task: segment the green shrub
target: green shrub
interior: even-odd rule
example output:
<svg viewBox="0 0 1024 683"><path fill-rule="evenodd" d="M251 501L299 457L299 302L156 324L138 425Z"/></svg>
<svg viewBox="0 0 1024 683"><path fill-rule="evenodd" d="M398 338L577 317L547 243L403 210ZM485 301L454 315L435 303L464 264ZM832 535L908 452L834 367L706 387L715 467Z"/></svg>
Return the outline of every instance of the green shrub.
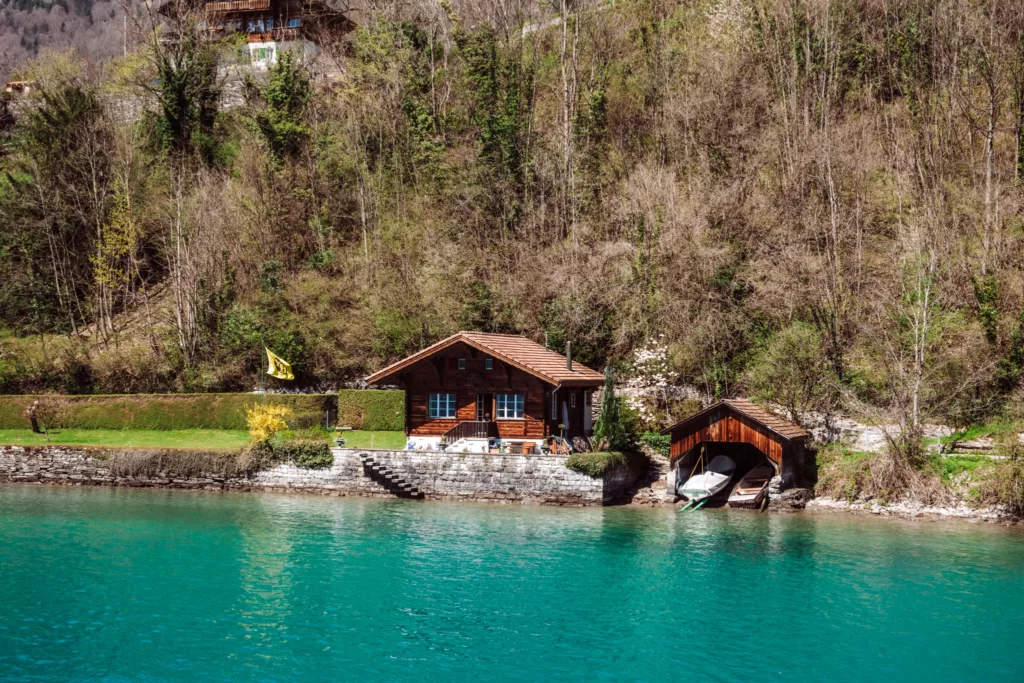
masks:
<svg viewBox="0 0 1024 683"><path fill-rule="evenodd" d="M290 462L299 467L314 469L321 469L332 466L334 457L326 440L319 438L305 438L278 436L253 445L250 449L254 459L261 462L271 462L275 463Z"/></svg>
<svg viewBox="0 0 1024 683"><path fill-rule="evenodd" d="M397 390L338 390L338 424L358 430L373 431L404 431L405 392Z"/></svg>
<svg viewBox="0 0 1024 683"><path fill-rule="evenodd" d="M582 453L578 452L570 454L565 464L568 468L594 478L602 477L616 468L626 465L635 471L641 464L642 456L625 452L611 451L609 452L590 452Z"/></svg>
<svg viewBox="0 0 1024 683"><path fill-rule="evenodd" d="M285 406L292 411L288 425L296 429L322 424L326 410L335 408L335 398L331 395L268 395L265 399L251 394L232 394L101 395L67 396L65 413L58 428L83 429L134 429L157 430L192 429L247 429L246 407L265 400L269 404ZM24 410L38 397L31 395L0 396L0 429L25 429L30 425Z"/></svg>
<svg viewBox="0 0 1024 683"><path fill-rule="evenodd" d="M670 453L671 439L671 435L648 431L641 434L639 441L661 455L668 457Z"/></svg>

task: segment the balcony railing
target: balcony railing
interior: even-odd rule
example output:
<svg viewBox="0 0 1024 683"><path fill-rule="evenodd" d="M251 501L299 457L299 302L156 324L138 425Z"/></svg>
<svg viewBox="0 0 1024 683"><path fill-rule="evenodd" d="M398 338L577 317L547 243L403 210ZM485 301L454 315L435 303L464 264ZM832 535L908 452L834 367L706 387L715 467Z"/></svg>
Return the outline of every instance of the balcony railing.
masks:
<svg viewBox="0 0 1024 683"><path fill-rule="evenodd" d="M207 2L203 7L206 12L215 13L237 11L264 10L270 8L270 0L219 0L221 1Z"/></svg>
<svg viewBox="0 0 1024 683"><path fill-rule="evenodd" d="M443 444L448 445L452 444L462 439L486 439L498 436L496 423L492 421L465 421L458 424L444 434L441 440Z"/></svg>
<svg viewBox="0 0 1024 683"><path fill-rule="evenodd" d="M247 42L253 43L256 42L265 42L295 40L299 39L300 35L300 28L292 27L278 27L268 31L251 33L247 34Z"/></svg>

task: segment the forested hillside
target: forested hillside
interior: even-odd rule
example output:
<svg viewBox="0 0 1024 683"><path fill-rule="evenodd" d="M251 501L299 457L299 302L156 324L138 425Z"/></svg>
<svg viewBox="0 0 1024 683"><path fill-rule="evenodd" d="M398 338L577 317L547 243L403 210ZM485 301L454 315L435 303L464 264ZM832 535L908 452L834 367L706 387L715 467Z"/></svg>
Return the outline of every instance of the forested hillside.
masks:
<svg viewBox="0 0 1024 683"><path fill-rule="evenodd" d="M122 54L124 38L124 6L135 7L137 3L118 0L0 0L0 77L6 78L15 74L29 60L40 57L47 48L76 48L84 58L99 59Z"/></svg>
<svg viewBox="0 0 1024 683"><path fill-rule="evenodd" d="M248 85L245 108L217 112L217 59L231 49L195 39L188 26L171 27L181 39L162 43L140 39L130 57L96 65L50 56L25 71L44 85L33 106L6 106L0 191L0 390L90 392L248 390L255 386L261 340L295 365L300 386L338 385L460 329L517 332L559 348L572 339L579 360L599 369L609 362L629 375L636 351L654 340L667 346L668 383L692 386L707 397L753 393L799 413L830 408L882 413L907 426L931 419L961 425L1017 409L1024 356L1024 289L1021 207L1024 156L1024 19L1018 2L949 0L630 0L572 8L566 22L539 6L422 0L370 11L355 33L325 52L338 76L320 80L289 59ZM125 122L108 111L112 96L150 95L151 108L138 122Z"/></svg>

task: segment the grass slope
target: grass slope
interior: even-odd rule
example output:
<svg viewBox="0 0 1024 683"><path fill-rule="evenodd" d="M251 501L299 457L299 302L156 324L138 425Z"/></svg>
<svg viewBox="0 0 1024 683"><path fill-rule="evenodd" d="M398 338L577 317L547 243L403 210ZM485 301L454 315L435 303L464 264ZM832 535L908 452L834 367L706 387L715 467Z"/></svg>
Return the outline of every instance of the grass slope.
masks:
<svg viewBox="0 0 1024 683"><path fill-rule="evenodd" d="M401 450L405 448L406 440L404 432L398 431L372 431L355 430L338 433L345 439L344 448L387 450Z"/></svg>
<svg viewBox="0 0 1024 683"><path fill-rule="evenodd" d="M219 450L240 450L249 443L249 433L245 430L190 429L174 430L117 430L95 429L64 429L51 431L49 441L41 434L35 434L27 429L0 429L0 444L13 445L72 445L129 448L165 448ZM385 450L403 450L406 442L404 433L399 431L366 431L357 430L341 433L346 440L345 447Z"/></svg>
<svg viewBox="0 0 1024 683"><path fill-rule="evenodd" d="M240 450L249 442L249 433L244 430L188 429L178 430L116 430L94 429L64 429L51 431L49 441L42 434L34 434L29 430L5 429L0 431L0 443L10 445L69 445L135 448L163 448L221 450Z"/></svg>

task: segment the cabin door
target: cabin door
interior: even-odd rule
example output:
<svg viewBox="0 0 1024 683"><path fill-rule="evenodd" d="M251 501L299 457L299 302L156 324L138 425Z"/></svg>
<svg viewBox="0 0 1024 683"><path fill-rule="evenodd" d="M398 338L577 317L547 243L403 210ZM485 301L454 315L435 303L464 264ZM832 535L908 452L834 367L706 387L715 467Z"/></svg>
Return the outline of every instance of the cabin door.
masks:
<svg viewBox="0 0 1024 683"><path fill-rule="evenodd" d="M489 393L478 393L476 400L476 421L481 422L490 422L493 418L493 394Z"/></svg>
<svg viewBox="0 0 1024 683"><path fill-rule="evenodd" d="M583 395L583 428L586 435L590 434L592 430L593 409L592 402L592 392L589 390L584 390Z"/></svg>

